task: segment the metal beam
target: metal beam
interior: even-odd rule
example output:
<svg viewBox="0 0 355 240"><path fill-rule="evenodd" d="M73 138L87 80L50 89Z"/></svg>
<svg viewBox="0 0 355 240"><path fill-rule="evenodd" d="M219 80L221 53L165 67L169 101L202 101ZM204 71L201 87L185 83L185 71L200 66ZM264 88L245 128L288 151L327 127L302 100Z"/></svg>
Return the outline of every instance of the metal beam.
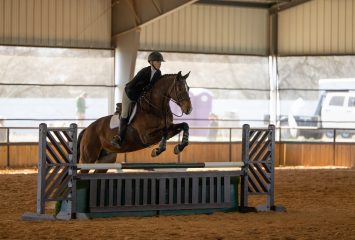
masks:
<svg viewBox="0 0 355 240"><path fill-rule="evenodd" d="M124 0L126 1L121 1L114 5L112 9L112 42L114 43L116 38L120 36L130 32L138 29L166 15L176 11L180 9L197 1L198 0L172 0L168 1L160 0Z"/></svg>
<svg viewBox="0 0 355 240"><path fill-rule="evenodd" d="M293 0L287 3L277 4L276 4L272 6L269 10L269 13L272 14L280 12L285 10L296 6L307 2L311 0Z"/></svg>
<svg viewBox="0 0 355 240"><path fill-rule="evenodd" d="M159 14L162 14L163 12L160 5L156 0L152 0L153 3L156 9Z"/></svg>
<svg viewBox="0 0 355 240"><path fill-rule="evenodd" d="M129 7L131 11L134 15L135 19L135 23L137 27L141 22L141 20L137 13L136 6L134 0L126 0Z"/></svg>
<svg viewBox="0 0 355 240"><path fill-rule="evenodd" d="M274 3L266 2L257 2L239 1L225 1L207 0L201 0L196 3L198 4L219 5L224 6L241 7L254 8L258 8L269 9L273 4Z"/></svg>

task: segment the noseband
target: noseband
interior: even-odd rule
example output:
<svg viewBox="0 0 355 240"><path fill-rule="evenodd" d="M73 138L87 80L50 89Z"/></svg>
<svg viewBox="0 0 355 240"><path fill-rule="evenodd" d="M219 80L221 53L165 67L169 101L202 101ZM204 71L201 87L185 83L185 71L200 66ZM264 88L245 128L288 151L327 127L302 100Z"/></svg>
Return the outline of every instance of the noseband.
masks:
<svg viewBox="0 0 355 240"><path fill-rule="evenodd" d="M179 93L178 92L176 87L176 83L178 75L177 77L176 75L176 78L174 80L173 86L171 90L169 91L169 95L167 96L172 96L171 92L174 90L175 96L177 100L176 102L173 98L170 99L178 105L180 106L180 103L185 100L189 100L190 99L189 95L187 91L183 91Z"/></svg>

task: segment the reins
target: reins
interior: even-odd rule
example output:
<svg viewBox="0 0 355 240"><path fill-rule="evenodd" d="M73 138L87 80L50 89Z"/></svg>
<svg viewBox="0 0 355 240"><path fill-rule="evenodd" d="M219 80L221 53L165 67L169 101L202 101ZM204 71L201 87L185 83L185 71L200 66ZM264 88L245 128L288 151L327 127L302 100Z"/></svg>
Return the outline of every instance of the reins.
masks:
<svg viewBox="0 0 355 240"><path fill-rule="evenodd" d="M179 105L179 102L185 99L183 98L185 97L180 97L180 95L178 95L176 88L176 83L178 75L177 74L173 74L177 76L175 76L174 81L172 85L168 91L168 95L158 94L161 96L166 99L173 101L175 104ZM145 96L145 94L143 94L142 99L148 104L159 112L166 118L166 117L168 110L168 101L166 104L164 103L161 105L166 107L165 111L161 109L155 105L150 102ZM173 98L169 97L172 94L170 93L174 90L175 95L177 100L179 101L175 101ZM183 116L183 111L180 116L176 114L171 111L170 111L174 116L179 117ZM153 87L150 91L151 92L153 91Z"/></svg>

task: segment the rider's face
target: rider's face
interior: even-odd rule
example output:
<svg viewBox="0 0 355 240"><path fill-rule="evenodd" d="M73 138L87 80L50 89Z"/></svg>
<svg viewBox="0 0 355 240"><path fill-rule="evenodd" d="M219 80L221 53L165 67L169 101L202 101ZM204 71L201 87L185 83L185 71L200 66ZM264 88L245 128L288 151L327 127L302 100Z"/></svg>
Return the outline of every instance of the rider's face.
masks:
<svg viewBox="0 0 355 240"><path fill-rule="evenodd" d="M152 61L152 63L151 63L156 69L160 69L161 65L161 61Z"/></svg>

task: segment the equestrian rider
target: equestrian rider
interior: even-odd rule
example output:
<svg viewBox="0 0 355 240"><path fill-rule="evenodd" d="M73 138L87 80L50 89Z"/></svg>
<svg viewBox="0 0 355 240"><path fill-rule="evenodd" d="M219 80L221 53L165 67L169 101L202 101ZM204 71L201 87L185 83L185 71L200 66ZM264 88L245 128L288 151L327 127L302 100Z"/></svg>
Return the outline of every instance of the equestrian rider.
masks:
<svg viewBox="0 0 355 240"><path fill-rule="evenodd" d="M135 103L141 95L144 89L152 85L160 78L161 74L160 68L161 64L164 60L162 55L160 52L154 51L148 57L148 62L151 65L140 70L132 80L126 84L123 92L122 101L122 109L120 123L119 131L118 135L114 136L111 142L115 147L120 148L122 147L124 140L130 113Z"/></svg>

